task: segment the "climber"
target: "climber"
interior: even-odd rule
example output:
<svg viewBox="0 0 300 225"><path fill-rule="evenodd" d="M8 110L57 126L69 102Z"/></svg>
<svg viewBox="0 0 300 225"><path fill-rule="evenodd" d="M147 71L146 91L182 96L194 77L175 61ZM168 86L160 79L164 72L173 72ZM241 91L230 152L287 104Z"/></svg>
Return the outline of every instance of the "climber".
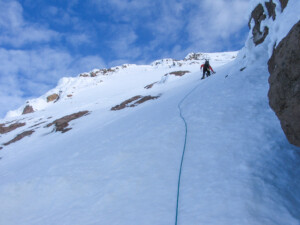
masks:
<svg viewBox="0 0 300 225"><path fill-rule="evenodd" d="M205 77L205 73L207 77L210 76L210 71L212 71L212 73L216 73L215 72L212 68L209 63L209 60L206 59L204 64L201 65L200 70L203 69L203 75L201 79L204 79Z"/></svg>

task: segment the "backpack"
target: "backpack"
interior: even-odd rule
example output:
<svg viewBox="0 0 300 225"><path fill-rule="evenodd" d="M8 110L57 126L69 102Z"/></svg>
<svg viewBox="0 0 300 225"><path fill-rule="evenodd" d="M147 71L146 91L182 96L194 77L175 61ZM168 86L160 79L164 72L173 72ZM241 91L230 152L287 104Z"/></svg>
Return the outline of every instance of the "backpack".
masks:
<svg viewBox="0 0 300 225"><path fill-rule="evenodd" d="M209 66L209 62L210 61L206 60L204 66L204 70L209 70L210 64Z"/></svg>

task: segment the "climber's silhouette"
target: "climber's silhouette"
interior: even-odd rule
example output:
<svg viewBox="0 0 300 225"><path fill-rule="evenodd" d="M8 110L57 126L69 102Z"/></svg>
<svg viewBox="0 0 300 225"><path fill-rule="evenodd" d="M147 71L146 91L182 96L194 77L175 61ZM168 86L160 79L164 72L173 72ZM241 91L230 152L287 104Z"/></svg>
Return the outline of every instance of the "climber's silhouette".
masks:
<svg viewBox="0 0 300 225"><path fill-rule="evenodd" d="M209 71L212 71L212 73L216 73L215 72L212 68L209 63L209 60L205 60L205 63L201 65L200 69L203 69L203 75L201 79L204 79L206 74L207 77L211 75L211 72Z"/></svg>

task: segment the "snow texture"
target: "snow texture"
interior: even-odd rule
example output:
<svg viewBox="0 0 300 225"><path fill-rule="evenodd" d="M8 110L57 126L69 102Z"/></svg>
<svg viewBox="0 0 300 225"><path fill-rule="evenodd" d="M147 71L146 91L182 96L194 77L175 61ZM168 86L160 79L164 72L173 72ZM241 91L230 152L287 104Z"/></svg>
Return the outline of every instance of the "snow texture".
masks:
<svg viewBox="0 0 300 225"><path fill-rule="evenodd" d="M98 224L123 225L163 225L175 223L176 202L178 176L185 136L185 128L177 106L181 102L181 113L187 124L186 150L182 168L178 215L178 224L263 225L300 224L300 164L299 149L289 144L281 130L279 121L268 105L268 75L267 64L270 48L281 40L299 17L300 4L298 0L291 0L282 14L277 10L276 22L266 21L272 31L263 44L255 47L250 37L236 59L236 52L207 54L202 59L176 61L168 59L157 61L147 66L128 65L108 74L88 77L63 78L56 88L37 99L29 100L36 112L21 116L24 105L17 110L9 113L0 123L15 121L25 122L26 126L17 129L0 137L1 144L7 142L36 124L32 135L5 147L0 152L0 224L11 225L27 224L36 225L61 224L94 225ZM71 130L63 134L54 132L45 125L61 117L84 110L91 111L89 115L70 122ZM137 95L160 95L159 99L148 101L136 107L115 111L109 108ZM202 81L199 67L206 57L210 58L211 66L218 72ZM46 103L46 97L54 93L60 93L60 99L55 103ZM179 70L192 72L180 77L165 74ZM149 90L144 87L155 82Z"/></svg>

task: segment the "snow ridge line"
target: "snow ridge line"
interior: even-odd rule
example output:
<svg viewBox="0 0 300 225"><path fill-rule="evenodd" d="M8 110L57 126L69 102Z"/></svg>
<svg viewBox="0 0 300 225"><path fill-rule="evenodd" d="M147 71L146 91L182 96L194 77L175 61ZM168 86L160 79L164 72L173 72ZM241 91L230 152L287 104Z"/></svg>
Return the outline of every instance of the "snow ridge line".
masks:
<svg viewBox="0 0 300 225"><path fill-rule="evenodd" d="M177 195L176 210L175 225L177 225L178 221L178 211L180 192L180 187L182 168L183 166L184 156L186 148L187 139L188 129L187 123L182 113L182 109L181 106L184 101L198 88L199 84L197 84L192 90L185 95L183 99L179 102L177 106L179 110L180 114L180 118L183 120L185 127L185 138L184 143L181 160L178 179Z"/></svg>

